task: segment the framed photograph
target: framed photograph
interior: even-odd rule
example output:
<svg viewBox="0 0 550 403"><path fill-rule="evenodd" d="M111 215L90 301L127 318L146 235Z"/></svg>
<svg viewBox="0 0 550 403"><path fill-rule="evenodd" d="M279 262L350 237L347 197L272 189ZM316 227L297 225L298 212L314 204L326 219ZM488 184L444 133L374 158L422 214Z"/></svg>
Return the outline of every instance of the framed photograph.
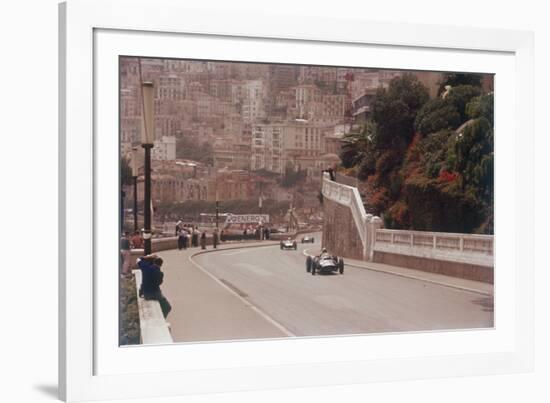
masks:
<svg viewBox="0 0 550 403"><path fill-rule="evenodd" d="M195 11L171 1L106 1L72 0L60 5L60 394L67 401L164 396L531 371L533 364L533 212L533 152L533 36L526 32L268 15Z"/></svg>

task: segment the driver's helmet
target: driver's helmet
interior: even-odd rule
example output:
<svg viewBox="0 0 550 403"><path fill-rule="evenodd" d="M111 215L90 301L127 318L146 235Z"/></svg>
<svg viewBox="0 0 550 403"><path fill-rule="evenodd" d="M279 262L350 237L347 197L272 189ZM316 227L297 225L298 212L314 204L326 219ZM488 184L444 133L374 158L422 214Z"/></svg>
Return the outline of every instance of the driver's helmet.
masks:
<svg viewBox="0 0 550 403"><path fill-rule="evenodd" d="M322 251L323 254L328 253L326 248L323 248Z"/></svg>
<svg viewBox="0 0 550 403"><path fill-rule="evenodd" d="M288 237L287 240L291 240L291 237Z"/></svg>

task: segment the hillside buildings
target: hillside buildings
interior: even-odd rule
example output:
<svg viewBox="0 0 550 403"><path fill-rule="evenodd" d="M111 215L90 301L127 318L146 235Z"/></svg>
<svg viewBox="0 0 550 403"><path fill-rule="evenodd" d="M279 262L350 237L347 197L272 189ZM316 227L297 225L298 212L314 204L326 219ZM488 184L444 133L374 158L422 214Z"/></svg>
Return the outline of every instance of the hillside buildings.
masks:
<svg viewBox="0 0 550 403"><path fill-rule="evenodd" d="M391 80L403 72L390 70L221 62L209 62L185 60L143 59L128 57L120 59L120 86L121 154L129 158L132 147L141 143L141 81L152 81L155 89L155 143L152 151L153 165L153 194L155 203L166 203L190 200L241 199L259 196L258 183L263 181L275 187L276 179L266 179L265 174L281 177L289 172L302 172L310 183L320 180L321 170L338 161L342 139L351 129L351 123L368 117L371 100L378 88L388 86ZM436 73L419 73L432 92L437 81ZM200 155L189 155L185 147L201 150Z"/></svg>

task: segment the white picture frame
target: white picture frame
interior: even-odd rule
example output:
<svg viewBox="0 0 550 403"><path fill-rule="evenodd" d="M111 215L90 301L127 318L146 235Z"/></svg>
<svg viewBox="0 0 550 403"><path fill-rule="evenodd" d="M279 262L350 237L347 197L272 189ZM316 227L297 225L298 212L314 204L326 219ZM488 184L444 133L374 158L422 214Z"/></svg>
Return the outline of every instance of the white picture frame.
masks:
<svg viewBox="0 0 550 403"><path fill-rule="evenodd" d="M66 401L163 396L305 386L331 385L438 377L523 372L533 370L533 216L532 209L534 188L533 179L533 35L527 32L372 22L357 20L332 20L309 17L285 17L269 15L196 11L169 0L146 1L71 0L60 5L60 172L59 379L60 396ZM108 228L114 216L102 207L113 184L101 179L117 163L118 151L107 135L98 139L97 130L113 128L108 104L118 96L109 61L117 54L128 54L128 49L149 56L169 57L176 41L184 37L195 53L189 56L209 58L215 50L219 59L276 62L325 62L338 53L338 64L347 57L350 48L361 48L388 58L386 64L372 67L427 69L427 62L418 61L421 55L441 55L431 66L443 70L497 72L495 95L497 137L502 138L496 148L497 235L496 326L494 331L403 334L172 346L157 346L122 349L114 344L111 325L116 322L106 305L112 300L113 288L105 284L99 265L109 250L98 237L97 228ZM391 61L399 51L410 55L407 61ZM269 56L261 54L258 44L271 48ZM216 41L237 46L215 48ZM213 41L207 51L202 41ZM285 351L292 351L293 360L285 356ZM366 62L349 58L350 64ZM482 71L484 63L495 68ZM501 163L506 156L512 163Z"/></svg>

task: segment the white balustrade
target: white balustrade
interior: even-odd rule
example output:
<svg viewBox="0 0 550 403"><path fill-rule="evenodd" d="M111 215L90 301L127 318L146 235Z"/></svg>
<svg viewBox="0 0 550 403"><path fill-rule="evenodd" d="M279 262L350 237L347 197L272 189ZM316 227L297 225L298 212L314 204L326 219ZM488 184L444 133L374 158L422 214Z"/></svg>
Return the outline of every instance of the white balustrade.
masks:
<svg viewBox="0 0 550 403"><path fill-rule="evenodd" d="M384 229L378 229L375 234L373 247L375 251L413 256L425 258L459 262L492 267L494 263L493 248L494 237L490 235L462 234L458 233L441 233L422 231L392 230Z"/></svg>

